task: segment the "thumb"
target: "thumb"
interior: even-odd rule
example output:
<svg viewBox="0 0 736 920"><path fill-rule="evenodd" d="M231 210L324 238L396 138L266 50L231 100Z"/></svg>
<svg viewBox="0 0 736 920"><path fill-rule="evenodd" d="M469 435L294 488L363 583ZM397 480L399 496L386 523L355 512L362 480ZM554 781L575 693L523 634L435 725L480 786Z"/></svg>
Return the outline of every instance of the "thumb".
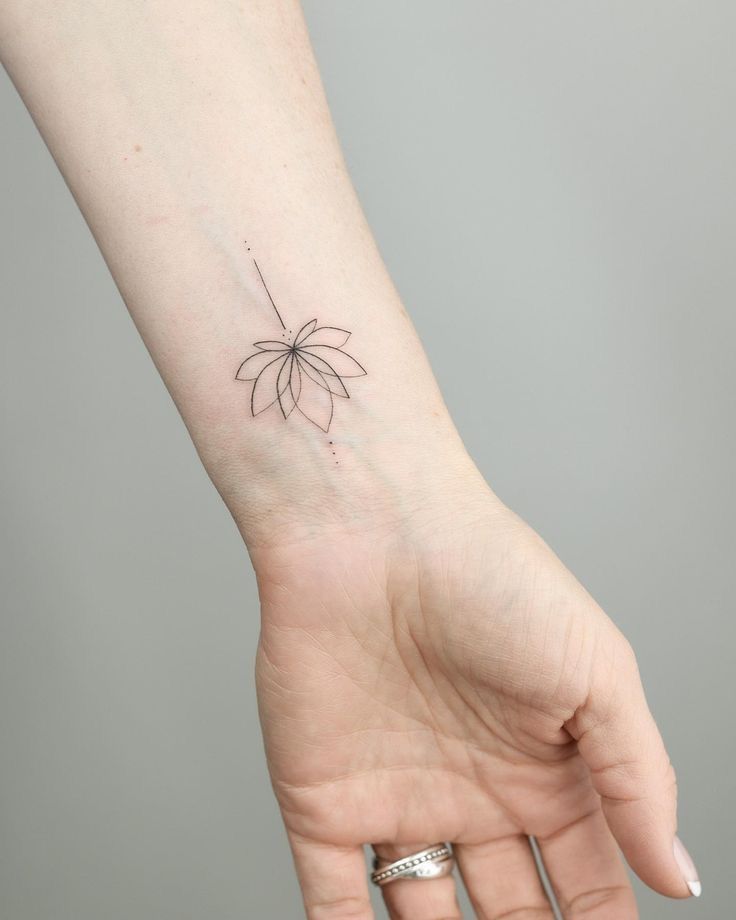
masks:
<svg viewBox="0 0 736 920"><path fill-rule="evenodd" d="M663 895L679 898L701 895L701 887L695 867L685 848L676 836L677 789L675 775L658 729L647 704L634 654L626 640L617 631L605 641L605 663L594 668L593 684L587 700L566 727L577 741L580 754L590 770L594 787L601 797L604 815L612 832L631 867L646 884Z"/></svg>

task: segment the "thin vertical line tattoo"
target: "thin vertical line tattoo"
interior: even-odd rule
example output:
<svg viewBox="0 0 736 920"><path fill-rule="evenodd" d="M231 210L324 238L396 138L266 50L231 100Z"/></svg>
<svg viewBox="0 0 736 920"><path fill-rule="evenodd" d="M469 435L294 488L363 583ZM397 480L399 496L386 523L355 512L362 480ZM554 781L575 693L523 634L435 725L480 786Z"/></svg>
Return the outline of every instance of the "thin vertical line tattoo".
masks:
<svg viewBox="0 0 736 920"><path fill-rule="evenodd" d="M261 281L270 301L273 308L283 329L286 329L286 327L265 281L259 266L255 258L252 259Z"/></svg>
<svg viewBox="0 0 736 920"><path fill-rule="evenodd" d="M267 340L253 343L257 351L242 362L235 375L237 381L253 382L250 404L252 417L259 415L277 403L284 419L289 418L294 409L324 432L329 431L334 411L334 397L350 398L343 379L365 376L367 371L342 348L352 333L338 327L317 325L317 319L313 319L301 326L293 337L287 327L266 283L257 261L253 257L253 262L265 291L282 328L285 341Z"/></svg>

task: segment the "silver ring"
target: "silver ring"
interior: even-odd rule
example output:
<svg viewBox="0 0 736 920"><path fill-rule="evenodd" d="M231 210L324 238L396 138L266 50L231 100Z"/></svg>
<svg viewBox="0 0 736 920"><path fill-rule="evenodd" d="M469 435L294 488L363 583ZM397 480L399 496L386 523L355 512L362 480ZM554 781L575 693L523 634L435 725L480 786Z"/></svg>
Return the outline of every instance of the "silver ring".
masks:
<svg viewBox="0 0 736 920"><path fill-rule="evenodd" d="M445 876L451 873L454 866L454 859L449 845L445 843L439 843L416 853L404 857L386 865L376 856L374 860L371 881L379 887L400 879L431 880Z"/></svg>

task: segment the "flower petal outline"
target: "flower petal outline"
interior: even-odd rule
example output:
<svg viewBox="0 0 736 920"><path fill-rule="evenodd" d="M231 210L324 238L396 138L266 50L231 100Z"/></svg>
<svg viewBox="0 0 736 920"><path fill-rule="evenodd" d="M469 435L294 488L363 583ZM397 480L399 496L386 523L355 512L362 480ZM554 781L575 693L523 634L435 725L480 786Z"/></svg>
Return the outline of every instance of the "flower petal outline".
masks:
<svg viewBox="0 0 736 920"><path fill-rule="evenodd" d="M289 383L291 394L295 404L298 404L299 398L301 394L302 382L302 377L301 370L297 356L295 354L291 367Z"/></svg>
<svg viewBox="0 0 736 920"><path fill-rule="evenodd" d="M302 387L297 407L301 414L324 432L328 431L332 420L334 409L334 400L331 392L320 385L305 374L302 378Z"/></svg>
<svg viewBox="0 0 736 920"><path fill-rule="evenodd" d="M316 318L304 324L297 333L294 340L294 346L298 346L302 340L312 333L317 324L317 320Z"/></svg>
<svg viewBox="0 0 736 920"><path fill-rule="evenodd" d="M285 351L290 350L291 346L286 343L273 340L267 340L265 341L255 342L253 346L258 348L262 351Z"/></svg>
<svg viewBox="0 0 736 920"><path fill-rule="evenodd" d="M329 373L339 377L357 377L366 375L366 370L353 358L341 349L326 345L312 345L298 348L300 353L319 358L332 369Z"/></svg>
<svg viewBox="0 0 736 920"><path fill-rule="evenodd" d="M284 362L279 372L277 379L277 393L280 397L288 387L291 368L294 358L293 352Z"/></svg>
<svg viewBox="0 0 736 920"><path fill-rule="evenodd" d="M318 327L299 342L302 347L308 345L323 345L336 348L342 348L346 343L352 334L348 331L337 327L326 326Z"/></svg>
<svg viewBox="0 0 736 920"><path fill-rule="evenodd" d="M276 383L277 397L281 411L285 419L288 418L295 407L296 403L290 388L290 382L291 374L294 363L294 356L292 352L291 357L286 359L279 371Z"/></svg>
<svg viewBox="0 0 736 920"><path fill-rule="evenodd" d="M288 355L279 355L270 362L261 372L256 379L251 396L251 412L254 417L267 409L278 400L278 378L282 368L288 359Z"/></svg>
<svg viewBox="0 0 736 920"><path fill-rule="evenodd" d="M313 355L309 361L302 355L297 352L297 361L302 371L319 385L328 390L334 395L344 398L350 398L349 394L342 381L332 368L326 375L316 366L314 362L318 361L323 365L330 367L328 364L320 359L315 359Z"/></svg>
<svg viewBox="0 0 736 920"><path fill-rule="evenodd" d="M273 352L259 351L247 358L239 367L235 377L236 380L245 381L255 380L265 368L275 357Z"/></svg>

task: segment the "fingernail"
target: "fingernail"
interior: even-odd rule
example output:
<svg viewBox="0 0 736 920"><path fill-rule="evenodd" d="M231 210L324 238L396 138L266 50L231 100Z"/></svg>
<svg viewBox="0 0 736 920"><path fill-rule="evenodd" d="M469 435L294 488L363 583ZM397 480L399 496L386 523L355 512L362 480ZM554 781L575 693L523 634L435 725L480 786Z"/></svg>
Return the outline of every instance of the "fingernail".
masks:
<svg viewBox="0 0 736 920"><path fill-rule="evenodd" d="M674 856L683 877L691 893L695 897L700 897L702 890L702 886L694 863L688 852L680 839L676 836L674 839Z"/></svg>

